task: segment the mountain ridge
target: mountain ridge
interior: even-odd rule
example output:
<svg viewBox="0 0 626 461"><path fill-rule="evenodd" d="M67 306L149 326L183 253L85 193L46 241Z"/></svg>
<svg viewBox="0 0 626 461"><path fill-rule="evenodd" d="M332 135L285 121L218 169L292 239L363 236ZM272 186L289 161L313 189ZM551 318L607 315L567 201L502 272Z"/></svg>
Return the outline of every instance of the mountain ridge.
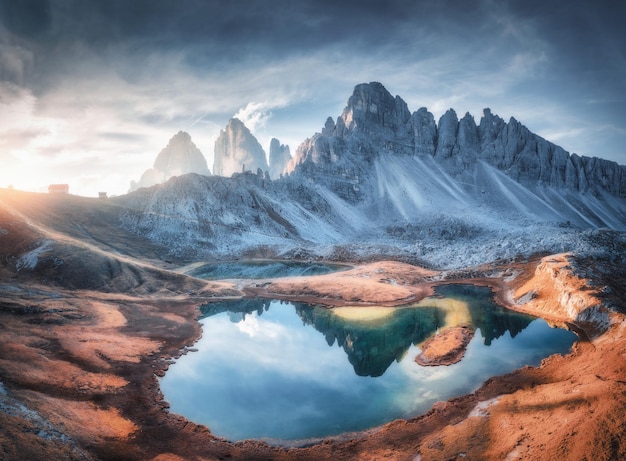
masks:
<svg viewBox="0 0 626 461"><path fill-rule="evenodd" d="M359 160L369 160L381 152L392 151L397 154L412 155L432 154L453 176L463 176L478 160L482 160L504 172L510 177L528 187L534 187L538 183L562 188L566 186L582 192L598 187L620 197L626 197L626 167L609 160L570 154L560 147L531 132L513 117L506 122L486 108L478 125L468 112L460 120L453 108L441 115L437 126L433 114L423 107L411 114L405 102L399 96L393 97L378 81L357 85L344 110L334 123L330 117L321 131L303 142L298 149L290 171L295 171L297 165L310 161L314 164L333 163L332 159L346 154L346 149L359 152Z"/></svg>
<svg viewBox="0 0 626 461"><path fill-rule="evenodd" d="M340 117L327 119L321 131L301 143L282 177L272 180L265 171L234 173L231 178L189 175L171 179L166 184L115 199L127 209L120 221L123 227L170 248L172 254L195 254L200 257L226 258L249 254L300 255L328 257L338 251L371 256L372 252L400 254L437 267L454 267L545 251L562 252L588 245L589 232L602 228L626 230L625 167L604 160L574 155L532 133L512 117L508 123L486 109L478 126L469 113L460 119L452 108L435 123L434 116L423 107L412 114L400 96L393 97L380 83L357 85Z"/></svg>

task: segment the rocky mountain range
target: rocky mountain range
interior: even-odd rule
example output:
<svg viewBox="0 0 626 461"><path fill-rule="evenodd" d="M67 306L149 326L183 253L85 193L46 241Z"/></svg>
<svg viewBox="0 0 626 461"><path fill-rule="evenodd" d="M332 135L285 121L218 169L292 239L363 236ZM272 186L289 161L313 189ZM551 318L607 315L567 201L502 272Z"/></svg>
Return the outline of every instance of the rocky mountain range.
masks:
<svg viewBox="0 0 626 461"><path fill-rule="evenodd" d="M388 155L425 158L431 156L446 174L465 184L474 184L477 172L483 163L495 168L514 181L533 191L546 187L582 192L606 192L619 197L626 197L626 168L610 161L569 154L561 148L532 133L514 118L506 122L486 108L478 125L468 112L460 121L455 111L450 109L435 123L434 116L423 107L411 114L405 102L398 96L394 97L379 83L357 85L341 116L335 121L329 118L321 132L304 142L297 151L290 171L314 177L321 173L344 178L346 183L358 184L372 169L377 160ZM354 187L341 187L338 183L335 190L347 198L353 197Z"/></svg>
<svg viewBox="0 0 626 461"><path fill-rule="evenodd" d="M327 257L340 250L370 255L374 252L401 254L441 267L462 265L544 251L564 251L586 244L589 233L601 228L626 230L626 168L613 162L571 154L531 132L513 117L506 122L486 108L478 125L469 113L460 119L451 108L435 123L434 117L425 107L411 113L402 98L392 96L379 82L357 85L340 117L327 119L321 131L303 142L289 161L288 149L273 139L270 149L271 164L282 165L288 161L283 177L266 162L264 150L245 126L233 118L216 142L214 177L187 175L172 180L158 188L141 190L117 199L128 208L121 221L125 227L170 247L173 254L194 253L201 257L225 257L262 251L277 254L304 254Z"/></svg>
<svg viewBox="0 0 626 461"><path fill-rule="evenodd" d="M224 130L221 130L219 135L215 142L213 172L217 175L229 177L236 173L250 172L255 173L259 170L267 174L273 179L277 179L284 171L291 157L289 146L281 145L278 139L272 138L270 145L269 158L269 164L265 151L257 139L245 125L238 118L231 118Z"/></svg>

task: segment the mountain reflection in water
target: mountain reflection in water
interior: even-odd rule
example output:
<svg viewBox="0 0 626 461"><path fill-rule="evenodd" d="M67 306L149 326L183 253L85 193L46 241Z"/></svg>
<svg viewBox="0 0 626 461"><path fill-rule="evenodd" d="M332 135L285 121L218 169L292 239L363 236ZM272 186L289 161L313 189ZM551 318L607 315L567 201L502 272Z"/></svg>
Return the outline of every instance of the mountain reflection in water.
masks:
<svg viewBox="0 0 626 461"><path fill-rule="evenodd" d="M203 334L196 344L197 351L184 355L170 366L160 385L171 411L210 428L212 433L233 441L254 438L281 444L276 439L295 441L366 429L397 419L415 416L428 410L434 403L471 392L490 377L510 372L525 365L536 365L550 354L567 352L576 338L571 332L552 328L544 321L504 310L495 305L490 290L467 285L438 287L435 296L409 307L389 308L379 306L327 308L262 299L248 299L207 304L201 308L205 317L201 319ZM422 366L415 362L422 342L442 328L461 326L476 330L462 360L449 366Z"/></svg>
<svg viewBox="0 0 626 461"><path fill-rule="evenodd" d="M514 337L529 325L533 317L506 310L495 304L489 288L470 285L446 285L435 288L436 296L423 300L417 304L399 308L352 307L335 309L329 309L302 303L291 303L304 324L310 325L323 334L329 346L338 344L345 352L357 376L381 377L394 361L400 361L411 345L419 344L435 334L441 328L451 326L464 326L480 330L486 346L490 346L491 342L507 332ZM232 322L238 322L244 319L246 314L256 313L261 316L270 306L270 301L262 299L244 299L244 300L213 303L202 307L203 318L227 311ZM349 315L342 315L349 308Z"/></svg>

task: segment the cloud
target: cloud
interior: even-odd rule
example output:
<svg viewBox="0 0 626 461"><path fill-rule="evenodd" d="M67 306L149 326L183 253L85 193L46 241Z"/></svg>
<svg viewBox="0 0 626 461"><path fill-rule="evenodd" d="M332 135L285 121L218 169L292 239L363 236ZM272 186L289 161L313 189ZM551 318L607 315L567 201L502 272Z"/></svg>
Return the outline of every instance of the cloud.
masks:
<svg viewBox="0 0 626 461"><path fill-rule="evenodd" d="M0 22L17 35L26 35L31 36L41 34L49 28L51 23L51 3L47 0L23 0L19 1L11 0L0 0Z"/></svg>
<svg viewBox="0 0 626 461"><path fill-rule="evenodd" d="M233 116L243 122L246 127L252 132L256 132L260 128L264 127L272 115L270 109L270 105L266 103L249 102L245 107L243 107Z"/></svg>
<svg viewBox="0 0 626 461"><path fill-rule="evenodd" d="M17 85L7 82L0 82L0 129L13 129L24 128L32 115L34 111L36 99L32 92Z"/></svg>
<svg viewBox="0 0 626 461"><path fill-rule="evenodd" d="M236 329L252 338L257 337L260 343L270 343L275 344L285 340L289 336L286 328L279 323L263 320L255 314L251 314L246 316L244 320L240 321L235 324Z"/></svg>
<svg viewBox="0 0 626 461"><path fill-rule="evenodd" d="M576 1L564 9L535 0L504 2L447 0L431 3L401 1L339 2L328 0L229 2L186 0L176 2L132 1L85 2L78 0L25 1L0 0L0 159L11 158L13 177L44 175L62 161L90 162L104 178L92 187L121 193L149 167L171 136L180 130L188 131L211 165L215 137L233 115L241 118L267 149L270 137L277 137L294 151L300 142L320 130L327 116L338 117L356 83L378 81L407 101L411 111L425 105L437 118L449 108L479 116L485 106L504 118L514 116L536 132L554 134L572 150L624 160L625 134L596 127L623 125L626 100L626 68L624 35L617 14L599 6ZM88 185L89 168L75 181L68 175L64 180Z"/></svg>
<svg viewBox="0 0 626 461"><path fill-rule="evenodd" d="M34 59L32 51L20 46L13 45L8 45L0 43L0 81L9 82L20 85L24 84L25 76L32 71Z"/></svg>

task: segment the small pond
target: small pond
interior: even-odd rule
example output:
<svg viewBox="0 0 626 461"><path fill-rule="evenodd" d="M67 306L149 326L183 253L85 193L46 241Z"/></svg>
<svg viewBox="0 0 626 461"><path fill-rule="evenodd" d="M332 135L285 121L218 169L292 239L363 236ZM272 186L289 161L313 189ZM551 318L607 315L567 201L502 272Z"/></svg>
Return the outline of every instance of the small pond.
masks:
<svg viewBox="0 0 626 461"><path fill-rule="evenodd" d="M192 270L189 274L195 277L208 280L227 279L258 279L303 276L321 275L347 269L345 265L322 263L290 261L232 261L230 262L208 263L200 266Z"/></svg>
<svg viewBox="0 0 626 461"><path fill-rule="evenodd" d="M437 296L405 308L342 308L332 310L305 304L255 299L214 303L203 306L203 336L195 346L199 350L183 356L172 365L161 382L161 388L172 411L209 427L213 433L233 441L254 438L280 444L288 440L308 440L341 433L367 429L395 419L412 417L427 411L435 402L472 392L490 377L507 373L526 365L536 366L550 354L568 352L577 337L571 332L550 327L544 320L505 310L495 305L489 289L467 285L447 285L437 289ZM461 362L448 366L422 367L413 360L420 353L419 345L444 326L467 325L476 331Z"/></svg>

